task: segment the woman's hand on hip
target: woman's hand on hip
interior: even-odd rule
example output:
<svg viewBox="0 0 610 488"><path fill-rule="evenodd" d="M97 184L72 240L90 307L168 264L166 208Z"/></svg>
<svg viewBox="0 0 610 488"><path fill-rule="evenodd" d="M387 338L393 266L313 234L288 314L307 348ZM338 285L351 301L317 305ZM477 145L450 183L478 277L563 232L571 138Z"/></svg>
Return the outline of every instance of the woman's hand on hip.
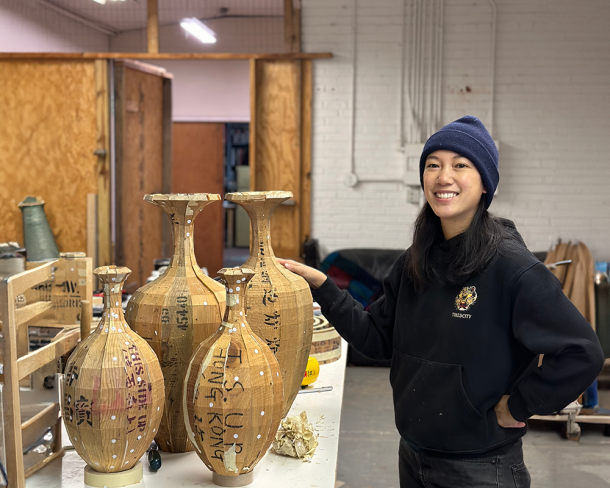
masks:
<svg viewBox="0 0 610 488"><path fill-rule="evenodd" d="M326 275L318 270L292 260L287 260L278 258L278 262L288 270L300 276L305 279L312 289L317 289L326 281L327 277Z"/></svg>
<svg viewBox="0 0 610 488"><path fill-rule="evenodd" d="M525 422L520 422L513 418L509 410L507 403L510 395L504 395L494 408L499 426L505 428L521 428L525 427Z"/></svg>

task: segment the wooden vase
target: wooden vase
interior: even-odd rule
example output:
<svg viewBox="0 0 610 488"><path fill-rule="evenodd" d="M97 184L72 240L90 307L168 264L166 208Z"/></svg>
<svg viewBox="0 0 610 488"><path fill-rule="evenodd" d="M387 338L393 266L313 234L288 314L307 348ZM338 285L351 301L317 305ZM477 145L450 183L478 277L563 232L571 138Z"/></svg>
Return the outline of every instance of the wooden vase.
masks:
<svg viewBox="0 0 610 488"><path fill-rule="evenodd" d="M270 220L274 210L280 203L292 197L292 192L256 192L228 193L225 198L242 206L250 216L252 233L250 255L244 266L254 271L255 275L249 283L246 296L248 319L253 331L267 344L278 360L284 385L284 403L282 417L286 416L299 390L307 364L312 338L313 316L313 301L309 285L303 278L286 270L276 259L271 245Z"/></svg>
<svg viewBox="0 0 610 488"><path fill-rule="evenodd" d="M163 412L164 398L164 382L158 359L149 345L130 328L124 318L121 303L122 286L130 271L126 267L105 266L94 270L104 290L104 313L99 325L86 339L79 344L67 362L63 382L62 411L66 429L76 451L94 471L106 473L122 472L131 469L145 452L156 435Z"/></svg>
<svg viewBox="0 0 610 488"><path fill-rule="evenodd" d="M184 384L184 419L190 439L195 445L197 453L208 468L214 472L214 482L222 486L242 486L250 482L253 468L265 454L274 438L282 418L283 394L282 378L276 358L262 340L253 333L246 318L245 309L245 287L254 274L250 269L224 269L219 272L227 288L227 308L221 325L214 335L200 345L191 360Z"/></svg>
<svg viewBox="0 0 610 488"><path fill-rule="evenodd" d="M159 358L165 381L165 408L158 434L155 439L160 449L170 452L181 452L192 451L193 447L187 437L182 410L182 402L184 378L191 356L200 343L216 331L224 313L225 305L225 291L224 286L205 275L197 264L193 247L194 220L207 204L220 201L219 194L160 194L146 195L145 200L161 207L171 219L174 243L173 255L165 274L137 290L128 303L126 315L128 321L136 332L148 342Z"/></svg>

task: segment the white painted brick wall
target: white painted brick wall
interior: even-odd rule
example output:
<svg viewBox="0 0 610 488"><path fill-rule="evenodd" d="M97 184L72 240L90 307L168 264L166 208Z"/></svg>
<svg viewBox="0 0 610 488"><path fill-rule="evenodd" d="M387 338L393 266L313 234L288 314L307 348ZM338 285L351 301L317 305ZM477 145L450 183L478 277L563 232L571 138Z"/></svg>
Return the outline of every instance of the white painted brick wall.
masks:
<svg viewBox="0 0 610 488"><path fill-rule="evenodd" d="M109 36L65 17L31 0L0 0L0 52L80 52L85 51L104 52L109 50Z"/></svg>
<svg viewBox="0 0 610 488"><path fill-rule="evenodd" d="M331 60L314 61L313 150L313 186L312 215L313 235L320 240L322 254L339 248L356 247L404 248L409 244L412 223L417 212L415 207L406 203L406 188L400 183L363 183L353 188L346 187L342 182L350 170L350 144L352 111L353 29L353 2L349 0L305 0L302 4L302 30L303 50L311 52L331 51L334 56ZM354 149L356 173L360 175L400 175L403 155L397 151L399 143L398 120L400 42L402 38L400 13L402 8L400 2L393 0L359 1L357 49L356 118Z"/></svg>
<svg viewBox="0 0 610 488"><path fill-rule="evenodd" d="M514 220L531 250L547 250L557 238L582 240L589 246L597 260L610 260L610 94L610 3L605 0L578 2L567 0L496 0L498 11L493 137L500 142L500 187L490 211ZM353 56L352 43L354 0L303 0L303 50L310 52L331 51L335 58L314 62L313 155L313 235L320 240L322 253L349 247L405 248L411 243L412 225L419 208L406 202L406 188L398 183L363 183L351 189L342 182L349 169ZM402 0L358 0L357 70L355 151L356 173L400 176L402 160L397 150L399 118L399 79ZM492 9L487 1L445 0L442 121L443 125L469 112L490 126Z"/></svg>

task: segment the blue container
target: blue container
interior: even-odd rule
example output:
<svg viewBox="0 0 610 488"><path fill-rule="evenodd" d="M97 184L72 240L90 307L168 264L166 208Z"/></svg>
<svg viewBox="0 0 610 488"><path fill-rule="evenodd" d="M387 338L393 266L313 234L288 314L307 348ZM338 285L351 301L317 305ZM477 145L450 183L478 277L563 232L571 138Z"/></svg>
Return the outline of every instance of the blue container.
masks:
<svg viewBox="0 0 610 488"><path fill-rule="evenodd" d="M583 395L583 408L595 408L599 406L598 397L597 378L585 391Z"/></svg>

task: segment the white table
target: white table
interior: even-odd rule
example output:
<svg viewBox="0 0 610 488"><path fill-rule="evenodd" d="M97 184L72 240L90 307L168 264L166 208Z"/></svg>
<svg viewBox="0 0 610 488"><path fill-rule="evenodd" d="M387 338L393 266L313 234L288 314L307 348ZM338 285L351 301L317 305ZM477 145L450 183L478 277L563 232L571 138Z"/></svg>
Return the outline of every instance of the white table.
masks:
<svg viewBox="0 0 610 488"><path fill-rule="evenodd" d="M342 356L338 361L320 366L320 375L313 387L332 386L334 390L325 392L298 394L288 416L298 415L305 410L319 437L319 445L310 463L297 459L281 456L269 451L254 470L254 482L249 486L253 488L268 488L272 486L296 488L334 488L335 484L341 411L343 395L347 349L346 341L342 341ZM212 474L194 452L180 454L162 453L162 468L156 473L149 471L145 454L142 459L144 466L144 478L142 482L131 487L147 488L190 487L213 487ZM54 461L26 480L26 488L80 488L84 486L84 471L85 463L74 450L68 450L63 458Z"/></svg>

